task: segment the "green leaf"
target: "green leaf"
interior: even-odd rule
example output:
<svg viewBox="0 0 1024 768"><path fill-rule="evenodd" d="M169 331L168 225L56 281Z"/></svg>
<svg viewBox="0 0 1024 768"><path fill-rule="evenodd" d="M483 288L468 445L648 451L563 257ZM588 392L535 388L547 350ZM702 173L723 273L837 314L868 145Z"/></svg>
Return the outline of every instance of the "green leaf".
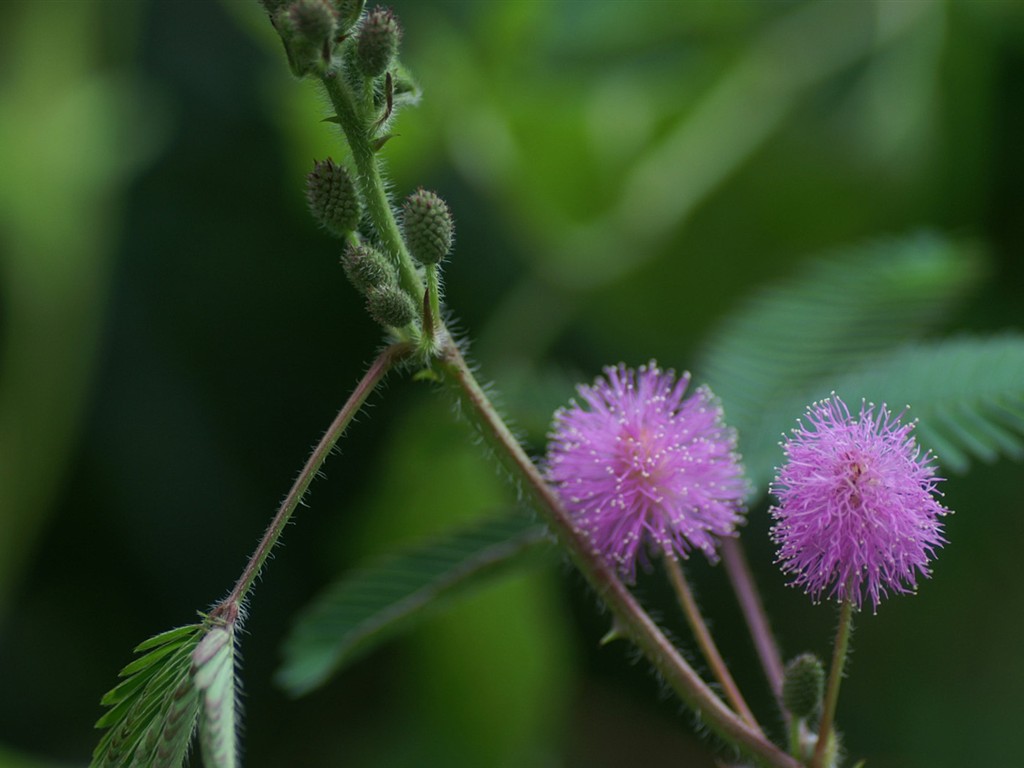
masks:
<svg viewBox="0 0 1024 768"><path fill-rule="evenodd" d="M196 648L192 655L195 687L202 693L202 709L199 728L203 761L206 768L233 768L237 767L234 638L234 625L223 627L215 627L210 630Z"/></svg>
<svg viewBox="0 0 1024 768"><path fill-rule="evenodd" d="M1002 455L1018 460L1024 457L1024 335L1009 334L988 338L958 338L913 346L899 351L865 371L852 373L835 381L835 389L841 396L887 403L896 410L909 403L909 415L919 420L915 432L918 442L936 453L939 463L956 472L966 472L972 459L992 462Z"/></svg>
<svg viewBox="0 0 1024 768"><path fill-rule="evenodd" d="M745 459L750 474L763 482L782 459L782 452L777 443L783 432L793 428L810 403L835 392L854 410L861 400L886 404L896 413L909 404L908 416L919 420L914 433L919 445L936 453L939 464L955 472L966 471L972 459L991 461L1002 455L1016 459L1024 458L1024 335L1009 334L988 338L960 338L909 345L889 353L863 369L823 379L778 401L775 407L766 411L747 443Z"/></svg>
<svg viewBox="0 0 1024 768"><path fill-rule="evenodd" d="M434 541L398 554L350 574L329 588L302 612L285 643L283 665L278 674L278 682L293 695L302 695L321 685L333 674L383 641L422 619L444 599L450 599L466 588L507 567L524 563L546 542L545 529L524 515L487 520Z"/></svg>
<svg viewBox="0 0 1024 768"><path fill-rule="evenodd" d="M93 753L91 768L134 766L141 768L178 768L184 761L198 713L199 699L192 683L192 653L199 644L203 628L200 623L168 631L140 643L135 650L145 654L124 667L119 675L125 679L103 697L102 704L111 708L96 722L96 727L106 730Z"/></svg>
<svg viewBox="0 0 1024 768"><path fill-rule="evenodd" d="M982 275L982 261L974 250L929 233L883 241L840 252L808 265L801 275L760 290L729 317L707 343L696 370L723 402L728 420L740 430L742 442L746 431L760 422L762 412L796 390L805 390L811 382L859 367L889 349L919 338L943 321L952 307L970 293Z"/></svg>

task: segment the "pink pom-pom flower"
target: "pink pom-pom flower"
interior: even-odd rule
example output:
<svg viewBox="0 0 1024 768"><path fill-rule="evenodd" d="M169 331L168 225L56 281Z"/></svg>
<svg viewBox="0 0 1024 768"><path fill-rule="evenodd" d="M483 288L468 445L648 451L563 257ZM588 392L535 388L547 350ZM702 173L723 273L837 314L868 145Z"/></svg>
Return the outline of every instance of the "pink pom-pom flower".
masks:
<svg viewBox="0 0 1024 768"><path fill-rule="evenodd" d="M816 602L823 597L852 602L858 609L869 598L874 610L888 593L914 592L918 577L930 576L929 561L944 542L940 518L949 512L936 500L938 479L929 453L922 453L911 434L915 424L900 424L900 415L893 416L884 404L879 408L863 402L858 416L852 416L845 403L836 395L810 406L802 422L783 443L786 460L770 489L780 502L770 511L775 521L770 535L779 547L777 559L784 573L792 576L791 585L803 587Z"/></svg>
<svg viewBox="0 0 1024 768"><path fill-rule="evenodd" d="M592 386L581 385L577 388L584 405L574 401L555 413L545 472L580 531L629 584L635 581L637 561L647 569L650 554L685 558L691 549L701 550L711 561L716 559L717 538L731 536L742 521L743 503L749 489L736 448L736 433L724 424L721 404L705 386L684 398L691 376L662 370L653 361L635 371L624 366L608 367Z"/></svg>

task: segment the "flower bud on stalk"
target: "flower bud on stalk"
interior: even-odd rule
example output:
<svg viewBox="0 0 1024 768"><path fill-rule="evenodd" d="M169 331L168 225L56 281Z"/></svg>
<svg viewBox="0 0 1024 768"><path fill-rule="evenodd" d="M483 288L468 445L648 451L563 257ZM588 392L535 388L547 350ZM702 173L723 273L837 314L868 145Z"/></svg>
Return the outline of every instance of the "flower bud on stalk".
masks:
<svg viewBox="0 0 1024 768"><path fill-rule="evenodd" d="M383 75L391 65L396 55L401 35L401 30L391 9L378 7L371 11L364 20L356 38L355 58L358 70L366 77L373 78Z"/></svg>
<svg viewBox="0 0 1024 768"><path fill-rule="evenodd" d="M338 13L328 0L294 0L290 5L279 7L273 17L273 22L283 40L293 74L300 77L324 71L330 62L337 33Z"/></svg>
<svg viewBox="0 0 1024 768"><path fill-rule="evenodd" d="M360 201L353 182L347 170L343 166L337 165L330 156L326 160L315 162L313 170L307 175L306 193L311 212L316 219L333 234L339 237L344 237L358 228L361 212Z"/></svg>
<svg viewBox="0 0 1024 768"><path fill-rule="evenodd" d="M385 287L395 287L398 283L398 276L395 268L382 253L369 246L361 244L351 245L343 252L342 263L346 276L356 289L365 294L372 289L381 289Z"/></svg>
<svg viewBox="0 0 1024 768"><path fill-rule="evenodd" d="M411 298L397 284L392 286L372 287L367 291L367 309L372 318L383 326L396 327L402 327L413 321L416 316L416 308Z"/></svg>
<svg viewBox="0 0 1024 768"><path fill-rule="evenodd" d="M785 669L782 692L783 702L787 710L796 718L806 719L815 714L821 705L824 690L825 672L822 662L813 654L804 653L789 662Z"/></svg>
<svg viewBox="0 0 1024 768"><path fill-rule="evenodd" d="M403 208L403 227L406 243L411 255L420 263L424 265L438 264L450 252L453 243L454 227L452 217L447 205L436 193L420 189L407 198Z"/></svg>

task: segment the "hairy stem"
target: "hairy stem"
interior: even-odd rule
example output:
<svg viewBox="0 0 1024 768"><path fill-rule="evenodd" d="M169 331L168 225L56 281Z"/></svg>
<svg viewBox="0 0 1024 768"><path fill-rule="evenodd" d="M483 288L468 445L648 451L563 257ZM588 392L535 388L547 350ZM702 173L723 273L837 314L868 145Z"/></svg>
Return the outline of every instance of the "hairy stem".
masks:
<svg viewBox="0 0 1024 768"><path fill-rule="evenodd" d="M800 764L772 743L728 708L695 672L640 605L605 561L575 528L560 501L510 431L477 381L456 345L448 340L441 353L441 365L460 392L485 436L501 454L510 470L529 492L548 523L589 583L612 612L623 633L635 643L684 702L721 736L744 752L765 764L779 768L799 768Z"/></svg>
<svg viewBox="0 0 1024 768"><path fill-rule="evenodd" d="M666 556L664 562L672 585L676 593L684 614L705 659L709 665L715 678L721 685L727 699L734 709L746 722L750 727L763 734L763 732L745 701L720 654L700 611L688 582L680 564L675 558Z"/></svg>
<svg viewBox="0 0 1024 768"><path fill-rule="evenodd" d="M334 69L326 73L321 79L352 153L357 172L357 182L364 204L383 245L398 268L403 288L415 299L423 296L424 287L406 247L388 198L378 164L376 152L371 139L373 116L360 108L357 99L338 71Z"/></svg>
<svg viewBox="0 0 1024 768"><path fill-rule="evenodd" d="M740 542L734 538L729 538L722 541L720 552L729 578L745 619L761 664L780 709L789 718L782 701L783 664L782 657L769 624L768 618Z"/></svg>
<svg viewBox="0 0 1024 768"><path fill-rule="evenodd" d="M836 635L831 666L825 693L824 705L818 733L818 738L811 764L812 768L823 768L826 754L832 734L840 687L848 651L849 641L852 628L853 602L848 599L841 602L839 624Z"/></svg>
<svg viewBox="0 0 1024 768"><path fill-rule="evenodd" d="M250 589L293 514L328 455L369 396L393 367L412 353L411 344L399 343L386 347L373 362L312 452L268 527L231 593L211 612L211 616L233 624Z"/></svg>

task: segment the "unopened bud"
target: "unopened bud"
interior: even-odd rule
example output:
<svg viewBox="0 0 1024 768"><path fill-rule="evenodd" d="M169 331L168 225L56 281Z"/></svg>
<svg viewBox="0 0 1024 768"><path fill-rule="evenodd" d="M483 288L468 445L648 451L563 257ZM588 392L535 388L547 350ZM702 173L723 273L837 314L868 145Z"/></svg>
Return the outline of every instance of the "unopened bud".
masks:
<svg viewBox="0 0 1024 768"><path fill-rule="evenodd" d="M396 286L398 279L397 272L395 268L382 253L369 246L361 245L350 245L342 254L342 265L346 275L355 288L362 293L367 293L372 289L379 289Z"/></svg>
<svg viewBox="0 0 1024 768"><path fill-rule="evenodd" d="M401 327L411 323L416 316L416 308L414 303L407 293L396 285L379 288L370 288L367 292L367 309L372 318L382 325L392 327Z"/></svg>
<svg viewBox="0 0 1024 768"><path fill-rule="evenodd" d="M426 265L439 263L450 251L453 243L454 228L451 214L446 203L434 193L420 188L406 199L403 209L403 227L406 243L411 255L420 263Z"/></svg>
<svg viewBox="0 0 1024 768"><path fill-rule="evenodd" d="M337 164L329 156L326 160L315 162L313 170L307 175L306 190L307 199L313 216L332 233L343 238L358 227L361 213L359 198L350 174L344 167Z"/></svg>
<svg viewBox="0 0 1024 768"><path fill-rule="evenodd" d="M355 57L358 69L364 76L374 78L384 74L391 65L397 52L401 34L401 30L391 9L378 7L371 11L364 20L359 30L356 42Z"/></svg>
<svg viewBox="0 0 1024 768"><path fill-rule="evenodd" d="M823 695L825 674L822 662L813 654L805 653L791 660L785 668L782 693L784 706L795 717L802 719L812 716L820 707Z"/></svg>
<svg viewBox="0 0 1024 768"><path fill-rule="evenodd" d="M330 62L338 26L338 15L330 0L294 0L290 4L279 8L274 16L274 23L284 42L293 74L299 77L323 71Z"/></svg>
<svg viewBox="0 0 1024 768"><path fill-rule="evenodd" d="M338 13L339 21L338 30L339 34L345 34L355 25L362 13L365 5L365 0L333 0L333 3Z"/></svg>

